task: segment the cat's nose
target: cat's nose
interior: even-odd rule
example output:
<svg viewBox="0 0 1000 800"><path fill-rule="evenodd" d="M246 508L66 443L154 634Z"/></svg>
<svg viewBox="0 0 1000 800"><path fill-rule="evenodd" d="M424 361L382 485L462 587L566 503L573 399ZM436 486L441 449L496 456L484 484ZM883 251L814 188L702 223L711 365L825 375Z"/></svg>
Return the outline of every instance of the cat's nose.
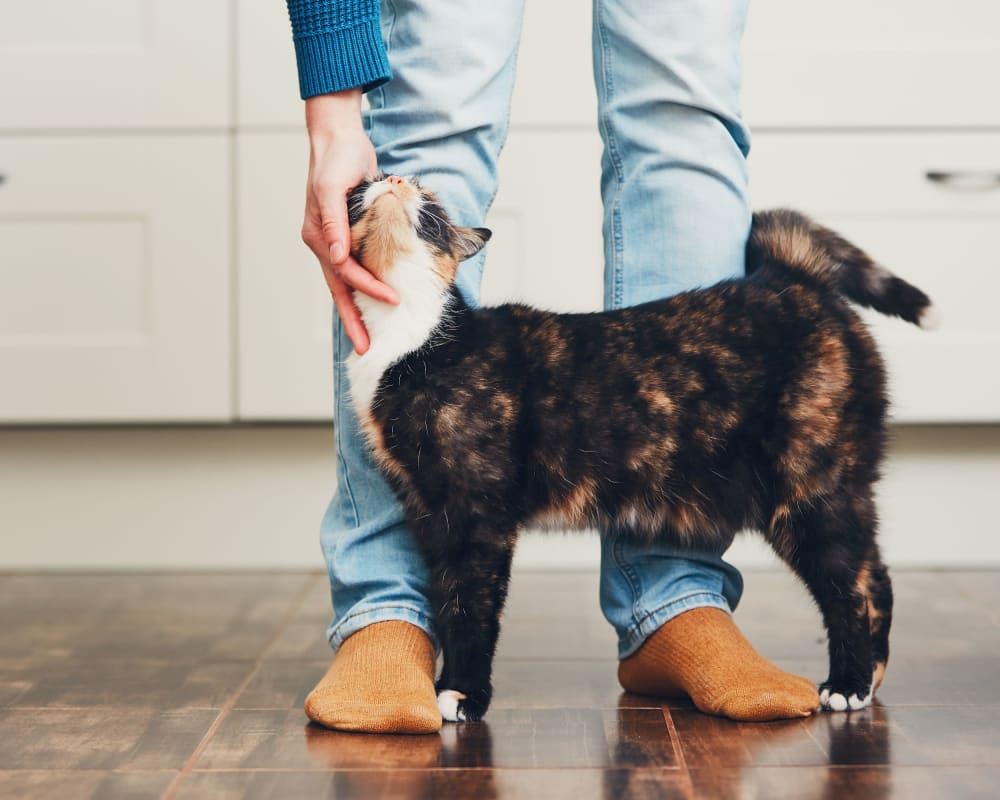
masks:
<svg viewBox="0 0 1000 800"><path fill-rule="evenodd" d="M388 176L386 179L390 184L395 185L401 185L405 182L403 178L398 176Z"/></svg>

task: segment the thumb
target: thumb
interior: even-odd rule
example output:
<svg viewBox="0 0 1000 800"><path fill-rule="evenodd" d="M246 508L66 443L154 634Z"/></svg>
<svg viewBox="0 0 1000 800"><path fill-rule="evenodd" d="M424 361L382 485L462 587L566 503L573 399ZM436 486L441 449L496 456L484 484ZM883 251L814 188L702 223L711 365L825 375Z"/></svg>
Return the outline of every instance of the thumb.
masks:
<svg viewBox="0 0 1000 800"><path fill-rule="evenodd" d="M328 248L330 260L334 265L340 265L346 260L350 252L350 230L346 202L346 195L337 193L334 197L321 199L321 224L324 240Z"/></svg>

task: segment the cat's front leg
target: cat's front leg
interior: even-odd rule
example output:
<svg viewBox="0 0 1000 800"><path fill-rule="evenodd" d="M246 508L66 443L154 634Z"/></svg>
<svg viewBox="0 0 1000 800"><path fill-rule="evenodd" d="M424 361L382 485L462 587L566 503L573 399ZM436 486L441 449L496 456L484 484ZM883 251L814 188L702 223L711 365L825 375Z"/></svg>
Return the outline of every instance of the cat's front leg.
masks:
<svg viewBox="0 0 1000 800"><path fill-rule="evenodd" d="M506 598L515 539L512 527L486 523L481 520L469 520L462 526L461 540L453 543L444 556L430 565L431 581L431 598L437 612L437 628L444 655L443 669L437 684L439 708L447 721L477 721L483 717L492 699L492 664L500 628L499 618Z"/></svg>

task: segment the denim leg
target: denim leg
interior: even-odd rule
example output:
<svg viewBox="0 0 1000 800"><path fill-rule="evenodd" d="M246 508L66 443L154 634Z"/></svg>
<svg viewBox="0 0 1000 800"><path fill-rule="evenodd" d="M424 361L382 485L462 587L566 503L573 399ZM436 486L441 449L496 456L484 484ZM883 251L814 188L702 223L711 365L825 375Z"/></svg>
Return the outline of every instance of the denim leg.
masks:
<svg viewBox="0 0 1000 800"><path fill-rule="evenodd" d="M506 136L523 4L522 0L504 0L487 4L447 2L443 0L385 0L382 4L382 29L394 78L368 95L370 107L365 116L366 129L375 147L380 168L389 174L414 175L437 194L458 224L481 225L496 193L496 163ZM352 348L339 319L334 322L334 426L337 454L337 489L322 522L321 541L329 576L335 615L327 635L334 650L351 634L376 621L401 620L417 625L433 637L433 614L427 601L428 579L422 556L405 525L402 509L370 458L349 399L344 363ZM470 303L477 302L483 262L482 255L461 265L457 283Z"/></svg>
<svg viewBox="0 0 1000 800"><path fill-rule="evenodd" d="M742 274L750 217L745 160L750 140L739 114L740 44L747 0L664 0L655 4L636 0L594 0L593 52L603 146L602 175L606 277L605 306L611 308L633 305ZM722 551L699 551L667 545L639 545L613 535L602 539L601 602L605 616L617 630L621 659L633 654L651 633L677 614L696 606L734 609L743 590L740 573L722 559Z"/></svg>

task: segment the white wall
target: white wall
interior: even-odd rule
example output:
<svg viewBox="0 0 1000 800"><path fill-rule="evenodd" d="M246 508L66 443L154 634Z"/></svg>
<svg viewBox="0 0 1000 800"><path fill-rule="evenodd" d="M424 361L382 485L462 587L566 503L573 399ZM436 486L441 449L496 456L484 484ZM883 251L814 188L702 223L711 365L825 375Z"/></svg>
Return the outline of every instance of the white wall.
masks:
<svg viewBox="0 0 1000 800"><path fill-rule="evenodd" d="M0 568L140 568L321 567L317 527L334 482L332 433L326 426L269 426L265 427L32 429L0 429ZM1000 426L898 427L882 490L883 542L888 561L895 566L1000 566L1000 529L995 500L1000 484ZM593 537L540 535L525 538L517 556L522 567L575 568L597 564L597 542ZM734 547L730 556L741 567L773 564L765 547L748 537Z"/></svg>

